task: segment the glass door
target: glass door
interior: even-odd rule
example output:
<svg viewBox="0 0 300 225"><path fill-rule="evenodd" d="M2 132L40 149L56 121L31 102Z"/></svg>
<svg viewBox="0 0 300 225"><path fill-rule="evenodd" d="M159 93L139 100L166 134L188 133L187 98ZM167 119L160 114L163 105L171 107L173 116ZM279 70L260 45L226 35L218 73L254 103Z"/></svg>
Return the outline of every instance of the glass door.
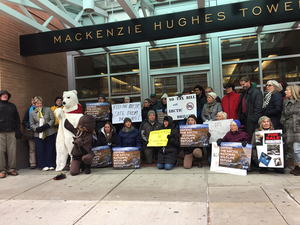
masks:
<svg viewBox="0 0 300 225"><path fill-rule="evenodd" d="M189 88L192 93L193 93L194 89L195 86L198 85L202 86L204 89L208 86L207 77L207 72L203 73L198 73L180 74L180 76L181 82L179 83L183 84L183 86L181 92L182 92L184 88Z"/></svg>
<svg viewBox="0 0 300 225"><path fill-rule="evenodd" d="M176 75L157 76L156 75L153 79L154 83L154 91L156 94L158 99L160 100L161 96L165 93L167 93L169 97L170 96L174 96L175 94L178 90L179 77L178 74Z"/></svg>

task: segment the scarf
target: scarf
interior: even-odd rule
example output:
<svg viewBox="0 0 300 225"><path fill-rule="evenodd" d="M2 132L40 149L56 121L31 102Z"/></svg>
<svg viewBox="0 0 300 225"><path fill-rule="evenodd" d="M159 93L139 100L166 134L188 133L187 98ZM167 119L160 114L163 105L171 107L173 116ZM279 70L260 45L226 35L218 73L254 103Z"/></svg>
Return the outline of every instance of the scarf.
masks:
<svg viewBox="0 0 300 225"><path fill-rule="evenodd" d="M274 90L273 90L268 93L267 94L264 99L263 105L262 108L265 109L268 105L272 96L272 94Z"/></svg>
<svg viewBox="0 0 300 225"><path fill-rule="evenodd" d="M43 118L44 112L43 113L42 108L36 108L36 109L38 113L38 120L39 122L42 117L43 119L43 124L45 124L44 116ZM42 138L43 141L46 137L47 135L46 132L46 131L47 130L43 131Z"/></svg>
<svg viewBox="0 0 300 225"><path fill-rule="evenodd" d="M208 116L209 115L213 112L213 108L216 103L217 103L215 99L212 103L207 103L204 113L204 115Z"/></svg>

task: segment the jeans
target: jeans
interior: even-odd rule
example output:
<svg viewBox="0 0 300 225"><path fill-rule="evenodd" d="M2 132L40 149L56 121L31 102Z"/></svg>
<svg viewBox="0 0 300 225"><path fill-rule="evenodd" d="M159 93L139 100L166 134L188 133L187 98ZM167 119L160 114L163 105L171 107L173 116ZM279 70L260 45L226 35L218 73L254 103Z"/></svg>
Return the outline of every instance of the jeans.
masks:
<svg viewBox="0 0 300 225"><path fill-rule="evenodd" d="M300 143L298 142L294 142L293 144L293 148L294 152L293 150L294 160L294 165L296 166L300 166Z"/></svg>
<svg viewBox="0 0 300 225"><path fill-rule="evenodd" d="M158 169L163 169L170 170L174 167L173 166L172 164L164 164L158 163L157 165Z"/></svg>

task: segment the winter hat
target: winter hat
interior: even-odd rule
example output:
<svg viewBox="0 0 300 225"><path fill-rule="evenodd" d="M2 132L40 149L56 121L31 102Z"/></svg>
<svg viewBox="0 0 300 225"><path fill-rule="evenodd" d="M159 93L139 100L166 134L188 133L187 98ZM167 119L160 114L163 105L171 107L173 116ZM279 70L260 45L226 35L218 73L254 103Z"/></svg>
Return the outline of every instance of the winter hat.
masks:
<svg viewBox="0 0 300 225"><path fill-rule="evenodd" d="M8 100L11 98L11 94L6 90L1 90L0 92L0 96L5 93L8 95Z"/></svg>
<svg viewBox="0 0 300 225"><path fill-rule="evenodd" d="M239 120L233 120L233 121L238 127L239 129L241 126L241 124Z"/></svg>
<svg viewBox="0 0 300 225"><path fill-rule="evenodd" d="M148 118L150 114L154 114L155 116L155 111L153 110L149 110L148 114Z"/></svg>
<svg viewBox="0 0 300 225"><path fill-rule="evenodd" d="M133 121L129 118L127 116L124 120L124 126L127 121L128 121L132 122Z"/></svg>
<svg viewBox="0 0 300 225"><path fill-rule="evenodd" d="M124 99L125 101L126 99L130 100L130 97L129 96L125 96Z"/></svg>
<svg viewBox="0 0 300 225"><path fill-rule="evenodd" d="M105 100L103 101L106 101L106 97L103 95L99 95L98 99L99 98L101 97Z"/></svg>
<svg viewBox="0 0 300 225"><path fill-rule="evenodd" d="M156 95L157 94L153 93L150 95L150 99L151 97L155 97L156 99Z"/></svg>
<svg viewBox="0 0 300 225"><path fill-rule="evenodd" d="M258 123L260 126L262 122L262 121L266 119L269 119L269 121L271 121L270 118L266 116L263 116L259 118Z"/></svg>
<svg viewBox="0 0 300 225"><path fill-rule="evenodd" d="M168 95L165 93L164 93L161 98L161 99L164 98L168 98Z"/></svg>
<svg viewBox="0 0 300 225"><path fill-rule="evenodd" d="M190 118L191 118L195 120L195 125L197 123L197 119L195 115L190 115L187 120L187 123Z"/></svg>
<svg viewBox="0 0 300 225"><path fill-rule="evenodd" d="M207 94L209 95L214 99L218 98L217 97L217 94L213 92L211 92Z"/></svg>
<svg viewBox="0 0 300 225"><path fill-rule="evenodd" d="M64 100L60 97L56 97L54 102L55 102L59 99Z"/></svg>

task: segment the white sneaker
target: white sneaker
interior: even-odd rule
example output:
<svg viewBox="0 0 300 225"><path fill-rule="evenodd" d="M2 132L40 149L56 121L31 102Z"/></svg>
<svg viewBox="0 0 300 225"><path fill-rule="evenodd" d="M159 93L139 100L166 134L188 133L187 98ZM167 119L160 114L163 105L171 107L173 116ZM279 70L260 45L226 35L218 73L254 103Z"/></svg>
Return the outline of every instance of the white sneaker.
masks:
<svg viewBox="0 0 300 225"><path fill-rule="evenodd" d="M54 170L54 167L50 167L49 170Z"/></svg>
<svg viewBox="0 0 300 225"><path fill-rule="evenodd" d="M49 169L49 167L45 167L41 170L46 171L50 170Z"/></svg>

